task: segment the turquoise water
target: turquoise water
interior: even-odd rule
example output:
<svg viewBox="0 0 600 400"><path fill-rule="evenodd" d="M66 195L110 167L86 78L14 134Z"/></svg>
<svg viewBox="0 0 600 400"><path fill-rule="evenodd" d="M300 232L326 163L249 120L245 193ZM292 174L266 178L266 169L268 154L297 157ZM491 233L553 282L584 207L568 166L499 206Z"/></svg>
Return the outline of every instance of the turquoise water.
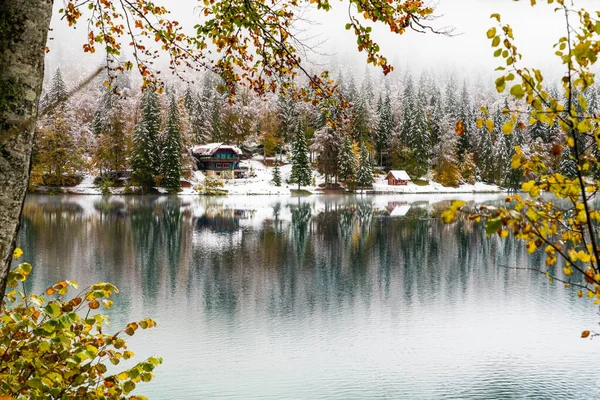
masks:
<svg viewBox="0 0 600 400"><path fill-rule="evenodd" d="M154 354L165 358L154 381L139 386L139 393L155 399L471 399L537 398L600 399L599 342L579 339L580 331L595 328L600 320L597 307L561 287L549 285L544 277L509 269L505 266L534 266L543 261L540 257L529 258L519 243L486 238L481 227L463 219L449 226L431 218L451 197L415 196L365 197L172 197L28 196L19 243L34 268L29 289L40 292L56 280L75 279L82 285L108 280L122 289L110 314L115 328L135 319L150 317L158 320L159 328L137 334L129 342L138 359ZM464 196L466 200L493 202L502 198L497 196Z"/></svg>

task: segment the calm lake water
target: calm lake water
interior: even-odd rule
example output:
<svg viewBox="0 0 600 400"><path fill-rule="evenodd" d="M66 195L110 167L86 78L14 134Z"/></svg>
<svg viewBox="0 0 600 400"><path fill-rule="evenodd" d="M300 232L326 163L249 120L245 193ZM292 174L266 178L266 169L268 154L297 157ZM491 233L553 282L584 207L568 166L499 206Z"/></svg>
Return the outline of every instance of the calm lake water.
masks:
<svg viewBox="0 0 600 400"><path fill-rule="evenodd" d="M579 339L580 331L595 328L600 320L596 307L560 286L550 286L545 277L504 267L538 265L543 258L529 258L521 245L510 240L486 239L482 227L463 220L449 226L429 216L445 204L439 202L458 196L270 197L157 197L39 196L27 197L19 243L34 268L30 289L40 292L57 280L74 279L82 285L109 280L121 289L111 313L114 328L147 316L158 320L158 328L136 334L129 342L138 359L157 353L165 359L152 383L141 384L139 393L154 399L498 399L589 399L600 398L600 342ZM467 201L496 202L502 196L463 196Z"/></svg>

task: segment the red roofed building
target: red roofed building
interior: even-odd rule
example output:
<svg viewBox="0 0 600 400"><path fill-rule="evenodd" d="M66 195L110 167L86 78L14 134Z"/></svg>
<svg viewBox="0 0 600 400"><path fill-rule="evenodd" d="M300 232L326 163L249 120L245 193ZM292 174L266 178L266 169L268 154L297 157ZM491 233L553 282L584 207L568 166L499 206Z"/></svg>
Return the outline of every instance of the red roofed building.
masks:
<svg viewBox="0 0 600 400"><path fill-rule="evenodd" d="M388 181L388 185L407 185L408 181L412 180L411 179L407 173L403 170L392 170L387 174L386 179Z"/></svg>

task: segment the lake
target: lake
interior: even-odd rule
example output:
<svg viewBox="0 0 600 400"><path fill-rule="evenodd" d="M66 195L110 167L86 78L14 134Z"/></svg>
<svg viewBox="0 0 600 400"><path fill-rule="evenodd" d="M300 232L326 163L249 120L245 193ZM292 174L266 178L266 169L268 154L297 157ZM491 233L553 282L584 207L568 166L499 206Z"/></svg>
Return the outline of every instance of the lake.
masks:
<svg viewBox="0 0 600 400"><path fill-rule="evenodd" d="M595 328L600 320L597 306L558 285L550 286L545 276L505 268L509 266L540 266L544 260L542 253L530 258L522 245L512 240L487 239L482 227L463 218L450 226L433 217L452 198L491 203L502 201L502 195L321 196L301 197L54 196L32 195L26 199L19 245L34 268L28 287L37 293L61 279L74 279L84 286L101 280L116 284L121 291L110 314L115 329L133 320L150 317L158 321L158 328L139 332L128 341L138 360L156 353L165 359L152 382L139 385L139 393L154 399L578 399L600 398L600 342L580 339L581 330Z"/></svg>

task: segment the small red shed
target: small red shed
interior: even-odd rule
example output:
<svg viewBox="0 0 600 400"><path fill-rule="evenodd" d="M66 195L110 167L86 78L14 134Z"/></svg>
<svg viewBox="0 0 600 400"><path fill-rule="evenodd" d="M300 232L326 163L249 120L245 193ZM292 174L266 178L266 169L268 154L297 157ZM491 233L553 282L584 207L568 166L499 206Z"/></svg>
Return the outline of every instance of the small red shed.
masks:
<svg viewBox="0 0 600 400"><path fill-rule="evenodd" d="M412 180L411 179L407 173L403 170L392 170L387 173L386 180L388 181L388 185L407 185L408 181Z"/></svg>

